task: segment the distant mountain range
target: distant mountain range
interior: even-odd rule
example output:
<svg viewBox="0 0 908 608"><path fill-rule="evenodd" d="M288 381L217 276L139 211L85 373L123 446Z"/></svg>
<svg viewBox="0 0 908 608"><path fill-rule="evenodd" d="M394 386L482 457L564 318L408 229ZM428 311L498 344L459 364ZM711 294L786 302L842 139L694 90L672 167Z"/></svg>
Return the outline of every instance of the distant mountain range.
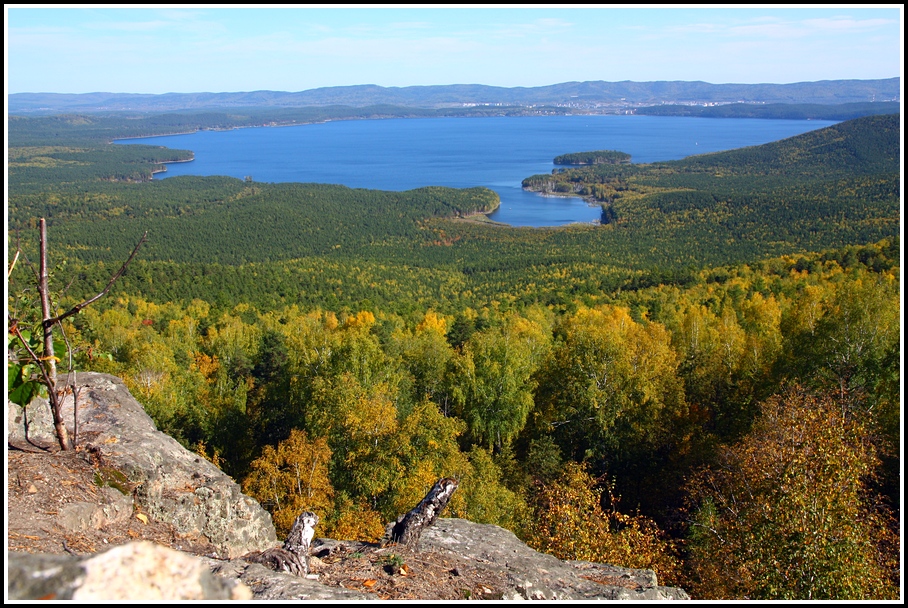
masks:
<svg viewBox="0 0 908 608"><path fill-rule="evenodd" d="M336 105L358 107L386 104L403 107L436 108L485 105L496 106L553 106L589 109L617 110L657 105L708 105L738 103L761 104L836 104L900 100L900 77L873 80L833 80L784 84L712 84L704 82L667 81L645 82L572 82L540 87L499 87L480 85L453 85L390 87L367 85L320 88L297 92L262 91L231 93L177 93L157 94L96 93L76 94L38 93L16 93L8 96L9 114L41 114L115 112L121 111L144 112L262 107L303 107Z"/></svg>

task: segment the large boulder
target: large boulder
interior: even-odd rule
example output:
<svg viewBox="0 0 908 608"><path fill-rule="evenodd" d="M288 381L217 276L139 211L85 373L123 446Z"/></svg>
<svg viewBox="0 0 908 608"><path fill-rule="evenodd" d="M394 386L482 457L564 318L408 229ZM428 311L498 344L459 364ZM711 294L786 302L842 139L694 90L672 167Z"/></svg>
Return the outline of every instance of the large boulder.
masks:
<svg viewBox="0 0 908 608"><path fill-rule="evenodd" d="M237 579L229 579L214 575L204 561L194 556L145 541L120 545L102 553L85 557L22 553L10 553L8 557L8 595L10 600L33 600L38 599L96 601L123 600L211 600L252 599L252 591Z"/></svg>
<svg viewBox="0 0 908 608"><path fill-rule="evenodd" d="M94 454L106 471L120 472L133 490L135 503L156 520L171 524L180 535L204 538L216 548L218 557L233 558L255 550L263 550L278 544L270 514L253 499L243 494L238 484L211 463L187 450L171 437L157 430L154 423L118 377L97 373L79 373L76 381L78 433L78 443ZM25 409L8 402L9 444L18 447L39 446L51 448L55 443L46 400L36 399ZM117 516L116 509L106 504L108 512L95 514L88 504L68 509L65 517L88 522ZM71 433L73 429L73 399L70 391L63 400L63 416Z"/></svg>

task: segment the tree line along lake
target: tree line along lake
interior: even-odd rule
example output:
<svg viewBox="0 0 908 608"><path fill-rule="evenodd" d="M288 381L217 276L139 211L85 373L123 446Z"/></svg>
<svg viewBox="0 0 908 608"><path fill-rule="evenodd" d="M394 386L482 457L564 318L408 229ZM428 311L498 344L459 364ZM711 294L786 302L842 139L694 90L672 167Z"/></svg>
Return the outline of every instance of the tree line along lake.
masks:
<svg viewBox="0 0 908 608"><path fill-rule="evenodd" d="M504 117L353 120L275 128L250 128L124 140L122 144L142 143L194 151L192 162L169 164L159 178L187 175L225 175L242 179L248 176L259 182L308 182L340 184L355 188L401 191L427 186L471 187L483 186L498 192L502 206L488 217L492 220L514 226L544 227L599 220L600 208L575 197L546 197L522 190L521 180L532 175L552 172L554 156L567 153L603 149L618 150L630 154L634 163L674 160L694 155L768 143L831 125L835 121L631 116L555 116L547 117Z"/></svg>

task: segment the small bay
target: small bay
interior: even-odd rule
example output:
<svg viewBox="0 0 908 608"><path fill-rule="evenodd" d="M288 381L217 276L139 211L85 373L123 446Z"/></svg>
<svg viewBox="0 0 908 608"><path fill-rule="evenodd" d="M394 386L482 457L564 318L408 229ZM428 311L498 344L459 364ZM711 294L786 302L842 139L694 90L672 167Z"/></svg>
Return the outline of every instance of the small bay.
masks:
<svg viewBox="0 0 908 608"><path fill-rule="evenodd" d="M545 197L521 190L521 181L528 176L553 171L552 158L564 153L604 149L618 150L631 154L633 163L644 163L679 159L687 156L766 143L835 124L829 121L630 116L554 116L536 117L443 118L355 120L275 128L249 128L117 141L122 144L140 143L193 150L195 161L170 164L160 178L182 175L225 175L242 179L248 175L258 182L311 182L341 184L355 188L401 191L430 185L457 187L485 186L498 192L502 205L489 219L514 226L556 226L576 222L591 222L599 219L600 209L576 197Z"/></svg>

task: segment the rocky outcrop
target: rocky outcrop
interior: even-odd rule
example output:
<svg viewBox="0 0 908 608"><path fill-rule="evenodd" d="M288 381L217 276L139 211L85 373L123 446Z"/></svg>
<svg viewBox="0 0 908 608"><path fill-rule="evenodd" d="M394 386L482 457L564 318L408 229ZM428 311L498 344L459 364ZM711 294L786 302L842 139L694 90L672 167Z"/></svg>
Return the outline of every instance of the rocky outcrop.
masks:
<svg viewBox="0 0 908 608"><path fill-rule="evenodd" d="M106 374L80 373L77 378L78 411L78 442L97 458L101 469L112 474L109 484L129 487L135 503L156 520L172 524L178 533L188 536L202 537L216 547L219 557L232 558L252 551L263 550L278 544L270 515L253 499L243 494L238 484L208 461L188 451L172 438L157 430L153 422L119 378ZM37 399L24 409L8 402L9 444L27 449L31 446L49 447L56 444L47 403L44 399ZM61 515L87 522L116 516L119 510L131 515L132 509L123 505L104 505L107 511L87 503L68 506L68 512ZM73 430L73 400L71 392L64 399L63 415L69 431ZM119 473L123 476L121 484L115 479Z"/></svg>
<svg viewBox="0 0 908 608"><path fill-rule="evenodd" d="M10 553L8 565L9 599L144 600L232 599L353 601L379 599L375 594L321 583L317 573L302 577L269 569L262 565L238 559L224 560L197 557L147 542L138 542L119 546L100 554L88 557ZM690 599L682 589L658 586L654 572L647 570L635 570L587 562L567 562L533 551L509 532L495 526L478 524L459 519L439 519L420 539L417 551L435 554L446 554L466 568L485 570L503 582L488 599L520 600L527 599L562 600L628 600L645 601ZM315 552L325 548L335 552L344 544L362 550L362 543L326 540L315 544Z"/></svg>
<svg viewBox="0 0 908 608"><path fill-rule="evenodd" d="M496 570L505 574L507 581L507 588L502 599L589 600L656 600L689 599L687 593L680 589L658 586L655 574L652 570L635 570L588 562L565 562L553 556L537 552L518 539L512 532L494 525L478 524L460 519L439 519L435 525L425 530L418 544L419 549L447 553L470 560L483 567Z"/></svg>
<svg viewBox="0 0 908 608"><path fill-rule="evenodd" d="M485 570L490 576L484 580L496 580L486 599L521 600L629 600L636 601L689 600L689 595L681 589L659 586L655 572L581 561L565 561L533 550L509 531L494 525L479 524L456 518L441 518L424 530L409 557L450 558L450 563L460 565L440 576L459 577L458 569ZM258 565L236 560L225 562L210 560L214 572L221 576L242 582L251 588L256 599L290 600L301 599L368 600L377 598L374 594L338 587L328 587L318 582L318 574L300 578L265 569ZM313 560L340 554L364 554L378 546L360 542L316 539L313 544Z"/></svg>
<svg viewBox="0 0 908 608"><path fill-rule="evenodd" d="M242 494L237 484L206 460L186 450L170 437L161 433L118 378L109 375L80 373L77 383L79 444L97 462L98 472L109 476L100 480L96 502L76 501L62 505L56 516L66 530L92 529L130 517L136 506L156 520L171 524L179 534L201 537L217 549L215 555L200 557L147 542L129 543L89 556L8 552L8 592L10 599L156 599L373 600L381 596L367 592L362 580L358 589L346 589L343 583L328 586L328 575L294 576L237 558L252 551L263 551L278 545L271 518L256 501ZM484 580L495 581L488 597L497 599L634 600L690 599L683 590L658 586L655 573L587 562L566 562L531 549L510 532L497 526L477 524L461 519L437 519L408 550L419 556L442 556L440 561L460 564L432 576L461 577L463 569L483 571ZM24 409L8 403L9 444L27 450L55 445L47 403L39 400ZM364 554L366 544L318 539L313 544L313 555ZM73 419L73 401L71 393L64 401L64 420Z"/></svg>

